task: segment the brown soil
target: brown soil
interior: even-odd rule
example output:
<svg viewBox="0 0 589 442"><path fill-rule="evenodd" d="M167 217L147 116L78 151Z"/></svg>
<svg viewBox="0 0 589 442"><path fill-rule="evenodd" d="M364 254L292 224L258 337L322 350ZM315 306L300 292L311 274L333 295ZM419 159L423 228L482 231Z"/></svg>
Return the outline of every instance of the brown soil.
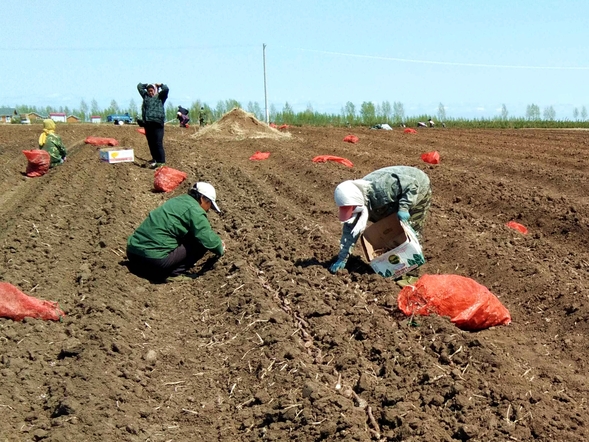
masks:
<svg viewBox="0 0 589 442"><path fill-rule="evenodd" d="M189 179L170 194L153 193L153 171L130 164L111 165L98 162L97 148L82 143L87 135L117 138L122 146L134 148L139 161L150 159L144 137L133 126L85 125L57 126L71 152L66 163L40 178L23 177L26 161L20 150L35 147L40 126L0 126L0 277L33 296L58 302L68 314L62 322L0 320L0 440L131 441L377 440L570 441L589 440L588 396L589 272L589 142L583 131L423 129L414 134L354 128L361 141L354 145L341 141L351 131L338 128L292 128L288 139L194 138L195 130L166 127L165 144L169 165L188 173ZM361 177L377 168L397 164L414 165L428 172L435 196L423 243L427 261L421 273L455 273L473 278L496 294L512 314L513 324L473 333L461 331L443 317L420 317L411 322L396 309L397 284L374 274L360 256L352 257L344 274L332 276L327 269L338 250L340 229L332 191L340 181ZM223 214L208 217L227 244L227 255L192 282L154 285L129 273L125 264L125 241L152 208L185 191L197 179L214 183ZM336 163L312 163L312 157L324 154L342 156L354 162L352 170ZM420 161L420 153L438 149L442 163L432 167ZM511 219L525 225L531 232L526 236L504 226ZM269 160L254 162L247 159L256 151L271 151Z"/></svg>

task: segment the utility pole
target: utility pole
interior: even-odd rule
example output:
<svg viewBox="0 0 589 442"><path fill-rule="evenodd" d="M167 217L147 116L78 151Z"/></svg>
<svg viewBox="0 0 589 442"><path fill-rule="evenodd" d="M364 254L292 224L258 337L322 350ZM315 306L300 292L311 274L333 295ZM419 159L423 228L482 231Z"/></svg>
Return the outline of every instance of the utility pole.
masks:
<svg viewBox="0 0 589 442"><path fill-rule="evenodd" d="M269 117L268 100L267 95L266 74L266 44L263 44L263 63L264 81L264 85L265 107L265 111L266 123L269 124Z"/></svg>

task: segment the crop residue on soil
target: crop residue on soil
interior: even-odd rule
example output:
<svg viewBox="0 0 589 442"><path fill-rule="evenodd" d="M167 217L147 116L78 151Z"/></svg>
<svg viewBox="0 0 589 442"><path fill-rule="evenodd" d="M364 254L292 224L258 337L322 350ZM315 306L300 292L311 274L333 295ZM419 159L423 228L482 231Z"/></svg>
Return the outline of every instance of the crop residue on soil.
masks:
<svg viewBox="0 0 589 442"><path fill-rule="evenodd" d="M290 138L291 134L287 132L282 132L269 126L265 123L257 120L255 116L238 108L234 108L223 116L220 120L213 123L202 128L191 137L196 138L208 138L238 140L245 139L257 139L261 138L278 139Z"/></svg>
<svg viewBox="0 0 589 442"><path fill-rule="evenodd" d="M589 324L589 161L585 135L582 131L424 129L409 138L400 131L353 130L362 142L353 146L342 141L348 128L291 128L294 137L260 139L229 132L211 148L209 138L192 138L190 130L166 126L165 144L168 166L187 172L189 178L171 193L153 193L153 171L128 163L114 165L98 162L98 149L82 143L86 136L112 137L135 151L136 159L149 159L145 138L131 126L70 124L57 127L70 151L66 163L40 178L24 178L26 160L21 151L36 146L41 126L0 125L0 277L30 295L57 302L67 315L62 322L0 320L0 440L104 441L267 440L589 441L587 364ZM330 275L328 268L337 252L341 230L332 190L342 180L359 178L378 168L397 164L416 166L429 173L433 189L433 203L422 241L426 260L421 273L464 275L489 288L511 312L512 324L475 333L463 332L439 316L407 318L397 310L398 285L375 274L356 251L342 275ZM175 284L152 284L127 272L125 241L153 207L187 190L196 179L213 183L222 212L208 217L227 245L227 254L194 281ZM355 167L311 162L317 154L350 158ZM420 155L435 148L445 161L435 166L421 162ZM255 151L273 151L268 161L249 161ZM505 226L512 219L528 228L527 236Z"/></svg>

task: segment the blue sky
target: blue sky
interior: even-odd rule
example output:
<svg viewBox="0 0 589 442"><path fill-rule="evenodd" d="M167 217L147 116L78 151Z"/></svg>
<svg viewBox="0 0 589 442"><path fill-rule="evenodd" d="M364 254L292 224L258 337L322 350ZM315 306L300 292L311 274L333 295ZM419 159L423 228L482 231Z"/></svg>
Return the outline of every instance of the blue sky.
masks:
<svg viewBox="0 0 589 442"><path fill-rule="evenodd" d="M131 99L141 102L135 86L139 82L164 82L170 87L170 103L187 106L198 99L214 107L219 100L236 99L246 106L249 101L256 101L264 108L263 44L266 44L267 101L280 110L287 101L297 112L310 106L316 111L338 113L348 100L359 107L363 101L403 103L407 115L436 114L442 102L449 117L488 117L499 115L503 103L511 116L524 116L526 105L553 106L557 118L572 118L574 108L589 107L589 25L589 2L581 0L401 1L300 0L296 1L204 1L167 2L147 0L48 1L30 0L26 2L5 1L0 16L0 55L2 63L0 106L32 105L78 108L82 98L89 104L94 98L103 109L114 99L122 107L127 107Z"/></svg>

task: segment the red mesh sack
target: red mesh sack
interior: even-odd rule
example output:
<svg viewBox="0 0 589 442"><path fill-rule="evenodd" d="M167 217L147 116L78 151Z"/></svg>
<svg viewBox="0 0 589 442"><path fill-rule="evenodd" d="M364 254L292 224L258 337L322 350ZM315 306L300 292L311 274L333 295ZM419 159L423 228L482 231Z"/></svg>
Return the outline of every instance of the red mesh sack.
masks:
<svg viewBox="0 0 589 442"><path fill-rule="evenodd" d="M26 150L22 151L26 157L28 161L26 171L26 175L30 177L39 177L47 173L50 167L50 162L51 158L48 152L40 149L34 149L32 150Z"/></svg>
<svg viewBox="0 0 589 442"><path fill-rule="evenodd" d="M506 226L510 228L518 231L523 234L527 234L528 233L528 229L524 226L514 221L509 221L511 222L506 223Z"/></svg>
<svg viewBox="0 0 589 442"><path fill-rule="evenodd" d="M440 156L439 152L435 151L425 153L421 155L421 159L425 162L431 164L439 164L440 162Z"/></svg>
<svg viewBox="0 0 589 442"><path fill-rule="evenodd" d="M418 132L414 129L410 128L405 128L403 133L414 134Z"/></svg>
<svg viewBox="0 0 589 442"><path fill-rule="evenodd" d="M136 129L137 131L138 132L144 135L145 135L145 129L143 128L140 128Z"/></svg>
<svg viewBox="0 0 589 442"><path fill-rule="evenodd" d="M165 166L163 166L156 170L154 176L154 186L155 190L164 192L168 192L173 190L181 183L187 178L187 174L181 171Z"/></svg>
<svg viewBox="0 0 589 442"><path fill-rule="evenodd" d="M264 160L270 157L270 152L264 152L256 151L253 155L248 158L251 160Z"/></svg>
<svg viewBox="0 0 589 442"><path fill-rule="evenodd" d="M19 322L26 317L57 321L61 319L65 314L59 307L57 302L42 300L26 295L13 285L5 282L0 282L0 317L9 318Z"/></svg>
<svg viewBox="0 0 589 442"><path fill-rule="evenodd" d="M351 168L352 166L353 168L353 163L349 160L345 158L335 156L327 155L322 155L314 157L312 161L316 163L322 162L331 161L337 162Z"/></svg>
<svg viewBox="0 0 589 442"><path fill-rule="evenodd" d="M286 124L283 124L277 128L280 130L285 130L289 128L290 127Z"/></svg>
<svg viewBox="0 0 589 442"><path fill-rule="evenodd" d="M353 135L346 135L348 136L344 137L343 141L351 143L356 143L360 140L359 139L357 136Z"/></svg>
<svg viewBox="0 0 589 442"><path fill-rule="evenodd" d="M113 138L105 138L89 136L85 138L85 143L88 144L96 146L116 146L119 144L117 140Z"/></svg>
<svg viewBox="0 0 589 442"><path fill-rule="evenodd" d="M404 287L398 295L398 307L406 315L422 315L426 316L433 313L443 316L449 316L451 321L462 330L473 331L480 330L493 326L509 324L511 320L510 313L492 293L484 286L469 278L457 275L423 275L416 284Z"/></svg>
<svg viewBox="0 0 589 442"><path fill-rule="evenodd" d="M269 124L269 126L273 128L277 128L277 125L276 124L272 122L272 123Z"/></svg>

